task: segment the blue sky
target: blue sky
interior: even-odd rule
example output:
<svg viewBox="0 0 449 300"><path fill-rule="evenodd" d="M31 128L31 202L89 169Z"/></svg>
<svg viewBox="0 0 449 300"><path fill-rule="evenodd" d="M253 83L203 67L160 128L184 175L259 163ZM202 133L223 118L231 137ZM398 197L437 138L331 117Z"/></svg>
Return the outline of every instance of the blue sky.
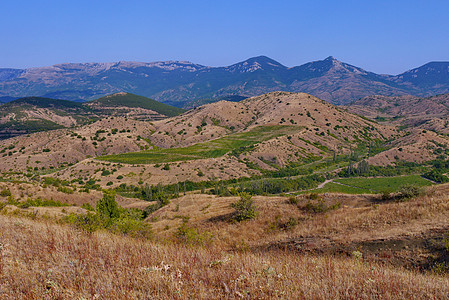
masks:
<svg viewBox="0 0 449 300"><path fill-rule="evenodd" d="M266 55L287 66L300 65L310 61L323 59L331 55L343 61L377 73L397 74L430 61L449 61L449 1L386 0L328 1L312 0L304 1L276 0L241 1L227 0L144 1L134 0L89 0L66 1L62 0L0 0L0 67L21 68L43 66L67 62L90 62L184 60L211 66L225 66L259 55Z"/></svg>

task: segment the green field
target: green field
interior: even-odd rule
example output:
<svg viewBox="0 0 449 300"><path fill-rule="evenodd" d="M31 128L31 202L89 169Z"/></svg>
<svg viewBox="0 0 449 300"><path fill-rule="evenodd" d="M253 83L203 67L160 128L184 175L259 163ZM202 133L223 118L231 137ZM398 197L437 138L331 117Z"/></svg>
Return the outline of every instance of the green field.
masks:
<svg viewBox="0 0 449 300"><path fill-rule="evenodd" d="M139 164L149 164L162 163L209 158L213 158L222 156L231 151L237 154L245 151L255 144L275 137L293 133L301 130L301 127L295 126L287 126L278 125L274 126L263 126L257 127L248 132L232 134L218 139L181 148L159 149L128 153L116 155L111 155L99 157L96 159L118 163Z"/></svg>
<svg viewBox="0 0 449 300"><path fill-rule="evenodd" d="M432 185L432 183L418 175L410 175L406 176L387 177L371 178L343 178L334 180L334 182L327 183L323 188L314 190L312 191L317 193L336 192L352 194L373 194L380 193L384 191L391 192L395 192L403 185L410 184L423 187Z"/></svg>

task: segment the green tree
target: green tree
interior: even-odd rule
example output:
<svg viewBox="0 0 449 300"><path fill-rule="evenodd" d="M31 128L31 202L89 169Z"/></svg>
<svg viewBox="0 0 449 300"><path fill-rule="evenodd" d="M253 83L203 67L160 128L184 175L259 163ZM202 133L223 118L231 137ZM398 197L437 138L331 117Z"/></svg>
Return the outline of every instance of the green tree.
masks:
<svg viewBox="0 0 449 300"><path fill-rule="evenodd" d="M120 217L120 213L118 205L115 199L115 192L105 192L102 199L97 202L96 208L97 212L102 218L111 219L119 218Z"/></svg>
<svg viewBox="0 0 449 300"><path fill-rule="evenodd" d="M254 219L257 215L257 208L252 199L252 196L248 193L243 192L239 194L240 198L237 202L231 204L231 208L232 206L236 211L234 216L233 219L238 222L245 220Z"/></svg>

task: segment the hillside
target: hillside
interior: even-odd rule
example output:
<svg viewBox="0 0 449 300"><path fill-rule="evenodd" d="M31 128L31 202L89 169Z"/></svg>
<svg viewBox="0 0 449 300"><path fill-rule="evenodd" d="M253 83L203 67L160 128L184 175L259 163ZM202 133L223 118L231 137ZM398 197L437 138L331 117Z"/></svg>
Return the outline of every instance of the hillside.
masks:
<svg viewBox="0 0 449 300"><path fill-rule="evenodd" d="M17 171L31 169L56 169L79 162L89 157L95 157L101 155L114 154L147 149L151 147L147 142L143 140L140 136L147 136L154 128L149 122L145 122L116 117L102 119L87 125L72 128L68 128L53 130L26 135L23 135L0 141L2 157L2 162L0 168L3 171L13 170Z"/></svg>
<svg viewBox="0 0 449 300"><path fill-rule="evenodd" d="M161 119L167 117L172 117L183 113L185 110L161 103L152 99L128 93L118 93L110 95L85 103L85 105L95 110L97 114L110 115L128 115L132 114L132 110L141 109L145 110L147 116L144 114L139 117L142 119Z"/></svg>
<svg viewBox="0 0 449 300"><path fill-rule="evenodd" d="M420 129L401 130L393 125L382 125L350 113L310 95L301 93L274 92L238 102L221 101L193 109L181 115L152 122L127 119L127 115L106 118L88 125L33 134L0 142L0 153L3 153L0 168L5 171L45 170L64 180L75 180L81 176L96 179L101 185L112 184L112 188L124 183L131 184L136 181L144 181L149 184L170 184L186 181L198 181L230 180L245 177L258 176L294 165L299 166L317 162L328 164L333 157L335 169L344 168L355 154L355 163L364 158L373 166L389 166L406 162L424 164L438 157L446 157L449 141L446 135Z"/></svg>
<svg viewBox="0 0 449 300"><path fill-rule="evenodd" d="M418 128L432 130L441 133L449 133L447 126L449 119L449 94L443 94L424 98L411 96L392 97L380 96L371 96L360 99L347 106L348 111L373 119L399 125L403 127Z"/></svg>
<svg viewBox="0 0 449 300"><path fill-rule="evenodd" d="M8 153L10 147L20 150L4 156L3 170L49 167L59 169L55 176L72 180L80 175L94 177L103 184L111 181L115 185L133 182L138 177L152 184L190 180L194 181L211 180L215 178L228 179L257 175L266 170L274 170L291 164L317 160L334 155L346 155L354 148L386 140L398 134L394 128L383 126L348 113L328 103L309 95L280 92L275 92L238 102L222 101L191 110L179 116L153 122L130 122L118 117L104 120L71 131L64 130L3 141L4 153ZM102 167L114 172L102 177L99 171L97 155ZM161 163L169 164L169 173L165 168ZM68 163L78 162L74 165L67 167ZM61 164L67 168L60 169ZM97 134L102 129L104 133ZM124 176L131 173L136 175ZM42 149L47 149L45 154Z"/></svg>
<svg viewBox="0 0 449 300"><path fill-rule="evenodd" d="M119 92L124 92L137 94L179 107L192 107L191 103L203 99L219 100L226 96L243 97L251 97L274 91L305 92L335 104L346 104L365 96L378 95L395 96L406 95L427 96L449 92L449 73L446 62L432 62L398 75L380 75L340 61L332 57L293 67L287 67L265 56L259 56L225 67L210 67L183 61L151 62L153 63L136 62L62 64L46 67L20 70L8 69L0 69L0 96L19 97L34 95L45 97L84 101Z"/></svg>
<svg viewBox="0 0 449 300"><path fill-rule="evenodd" d="M118 94L97 102L112 115L83 125L18 136L0 141L0 298L89 298L237 298L326 299L347 298L349 293L360 298L427 298L444 299L448 292L449 252L448 244L449 186L437 182L449 182L449 137L433 131L381 123L359 116L305 93L272 92L237 102L221 101L204 105L172 117L150 122L131 119L139 115L124 111L119 100L126 95ZM86 104L49 101L40 104L49 109L59 105L87 108ZM388 107L387 113L397 106L380 97L375 107ZM445 103L443 97L430 103ZM401 97L398 102L405 101L414 97Z"/></svg>
<svg viewBox="0 0 449 300"><path fill-rule="evenodd" d="M35 132L75 126L85 124L97 117L92 110L76 102L37 97L28 97L19 99L0 105L0 139L2 139L21 134L25 134Z"/></svg>
<svg viewBox="0 0 449 300"><path fill-rule="evenodd" d="M63 128L69 128L86 124L92 121L113 116L127 118L135 120L148 121L159 120L182 113L184 110L164 104L148 98L126 93L117 93L86 103L82 103L71 101L37 97L32 97L22 98L0 105L0 140L18 135Z"/></svg>
<svg viewBox="0 0 449 300"><path fill-rule="evenodd" d="M356 295L360 299L370 299L374 296L383 299L445 299L449 291L447 272L447 221L449 209L447 201L447 185L427 189L426 194L401 202L382 201L378 196L333 194L317 195L315 200L311 195L292 197L252 197L259 213L254 219L240 222L232 221L235 211L230 205L239 199L235 196L225 197L191 193L177 198L142 221L124 217L112 226L101 227L95 211L88 212L79 202L66 206L38 206L22 205L28 201L20 199L20 191L28 193L36 184L8 183L14 198L21 200L10 205L4 196L0 196L1 274L3 288L0 293L3 299L34 298L86 298L94 296L99 298L170 299L198 298L203 299L225 298L338 299ZM313 205L318 205L323 200L330 208L325 211L312 211ZM76 196L84 196L85 203L95 203L92 195L76 192ZM121 202L123 212L133 205ZM152 228L141 236L143 228Z"/></svg>

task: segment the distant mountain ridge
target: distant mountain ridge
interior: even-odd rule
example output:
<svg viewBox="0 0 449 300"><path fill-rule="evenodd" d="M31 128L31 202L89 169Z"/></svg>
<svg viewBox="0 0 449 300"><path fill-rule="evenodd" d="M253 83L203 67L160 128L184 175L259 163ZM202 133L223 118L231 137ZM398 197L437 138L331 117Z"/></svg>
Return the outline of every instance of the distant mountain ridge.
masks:
<svg viewBox="0 0 449 300"><path fill-rule="evenodd" d="M346 104L363 97L374 95L394 96L411 95L423 97L449 92L449 62L432 62L398 75L380 75L340 61L331 56L325 59L289 68L266 56L259 56L225 67L211 67L184 61L150 62L82 63L60 64L48 67L24 69L0 69L0 98L13 97L37 96L80 101L85 101L120 92L132 93L152 98L158 101L179 107L190 107L192 102L202 102L201 99L221 99L228 96L250 97L274 91L306 92L334 104Z"/></svg>

